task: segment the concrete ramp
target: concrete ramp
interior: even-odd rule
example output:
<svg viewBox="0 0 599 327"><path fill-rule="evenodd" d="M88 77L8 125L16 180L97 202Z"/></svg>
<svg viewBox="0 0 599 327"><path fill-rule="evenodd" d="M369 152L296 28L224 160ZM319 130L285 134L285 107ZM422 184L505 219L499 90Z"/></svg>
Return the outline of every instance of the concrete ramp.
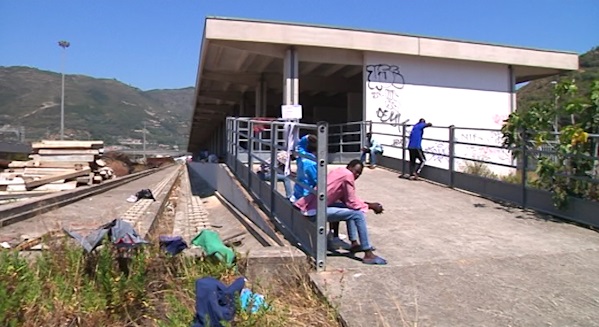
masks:
<svg viewBox="0 0 599 327"><path fill-rule="evenodd" d="M224 164L196 163L189 163L190 175L192 179L194 174L203 179L217 191L222 197L243 214L253 223L261 229L269 237L279 245L283 245L284 241L275 230L274 225L270 222L268 218L252 200L251 197L245 190Z"/></svg>
<svg viewBox="0 0 599 327"><path fill-rule="evenodd" d="M397 178L397 174L383 169L366 170L356 184L359 196L368 201L378 201L384 205L385 211L383 215L368 214L368 224L371 243L377 248L377 253L390 261L388 266L365 266L358 258L330 254L327 259L327 272L312 276L318 287L334 304L339 305L340 314L348 326L599 326L599 287L597 283L599 272L599 233L544 216L510 207L475 196L424 181L411 181ZM341 232L345 234L345 227L342 223Z"/></svg>

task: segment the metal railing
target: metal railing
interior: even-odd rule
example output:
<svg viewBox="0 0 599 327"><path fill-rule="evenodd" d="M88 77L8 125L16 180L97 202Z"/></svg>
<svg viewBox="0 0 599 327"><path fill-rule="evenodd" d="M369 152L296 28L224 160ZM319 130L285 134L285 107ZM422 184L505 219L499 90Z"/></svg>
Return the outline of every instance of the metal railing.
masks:
<svg viewBox="0 0 599 327"><path fill-rule="evenodd" d="M314 259L317 270L324 270L326 265L326 193L328 133L328 124L324 122L316 124L304 124L278 120L268 121L245 118L238 118L228 117L226 121L226 142L227 164L240 182L259 204L286 238L302 249L306 253ZM300 134L312 133L318 138L316 155L317 169L317 188L313 189L298 181L292 174L285 177L307 189L317 197L317 215L310 218L303 216L297 208L279 191L277 175L278 168L276 156L277 151L288 151L288 142L286 131L298 128ZM259 177L256 171L260 164L269 166L270 180L265 181ZM305 155L298 153L294 153L297 157L310 158Z"/></svg>
<svg viewBox="0 0 599 327"><path fill-rule="evenodd" d="M538 160L545 157L556 161L557 154L551 141L538 145L533 141L534 135L522 147L508 148L502 145L502 132L498 129L446 126L432 126L425 130L422 144L423 150L427 158L426 165L421 175L426 178L452 187L463 189L528 208L558 216L570 220L590 224L588 218L580 218L584 215L591 215L590 211L583 213L575 211L576 208L561 210L554 207L548 190L540 190L530 178L530 174L535 172ZM380 122L368 122L367 130L372 132L373 137L378 138L385 150L385 157L381 158L380 165L400 170L404 174L409 173L409 159L408 146L410 129L414 125L407 124L399 125ZM598 153L591 155L578 155L595 162L595 167L592 172L581 175L559 175L571 181L578 181L599 186L598 165L599 160ZM599 140L599 135L590 134L589 138L595 139L595 145ZM597 202L588 201L594 206Z"/></svg>

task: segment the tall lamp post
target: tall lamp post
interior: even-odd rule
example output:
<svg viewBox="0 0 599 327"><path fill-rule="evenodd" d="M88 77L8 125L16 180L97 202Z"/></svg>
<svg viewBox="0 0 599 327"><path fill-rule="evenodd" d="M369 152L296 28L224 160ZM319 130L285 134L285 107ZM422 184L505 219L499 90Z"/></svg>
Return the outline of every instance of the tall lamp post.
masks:
<svg viewBox="0 0 599 327"><path fill-rule="evenodd" d="M65 77L64 72L66 53L66 48L70 47L70 42L63 40L62 40L58 42L58 45L63 48L62 61L62 68L61 66L62 73L62 77L61 98L61 120L60 135L60 139L63 140L64 138L64 93Z"/></svg>

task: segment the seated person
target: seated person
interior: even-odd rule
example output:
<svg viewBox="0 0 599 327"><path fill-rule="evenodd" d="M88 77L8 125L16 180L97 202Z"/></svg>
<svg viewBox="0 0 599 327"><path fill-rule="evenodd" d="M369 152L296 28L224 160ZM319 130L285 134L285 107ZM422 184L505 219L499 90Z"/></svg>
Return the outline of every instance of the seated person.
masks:
<svg viewBox="0 0 599 327"><path fill-rule="evenodd" d="M367 153L370 155L370 168L376 168L377 156L382 155L383 151L382 145L373 138L371 133L366 133L367 141L366 146L362 148L361 163L365 163Z"/></svg>
<svg viewBox="0 0 599 327"><path fill-rule="evenodd" d="M316 188L317 182L317 165L316 163L317 139L315 135L309 134L301 138L298 144L297 152L308 157L308 159L298 155L296 161L297 168L296 173L296 180L304 184L309 187L309 189L304 187L297 182L294 186L293 196L291 200L293 202L310 194L310 189Z"/></svg>
<svg viewBox="0 0 599 327"><path fill-rule="evenodd" d="M380 215L383 211L383 206L379 203L373 203L365 202L357 197L355 187L355 182L361 174L364 167L360 160L353 160L344 168L337 168L328 173L327 178L327 221L332 222L346 221L347 225L349 239L351 242L350 252L365 252L363 263L383 265L388 263L385 259L375 255L369 241L365 214L369 209ZM312 216L316 214L317 198L315 194L311 194L298 200L294 204L305 216Z"/></svg>
<svg viewBox="0 0 599 327"><path fill-rule="evenodd" d="M283 183L285 190L285 195L288 200L293 196L293 191L290 178L284 175L285 168L285 164L289 157L286 151L279 151L276 156L276 165L275 170L276 178L275 176L276 181ZM260 179L264 181L271 181L270 162L269 158L266 162L261 164L260 169L257 174Z"/></svg>

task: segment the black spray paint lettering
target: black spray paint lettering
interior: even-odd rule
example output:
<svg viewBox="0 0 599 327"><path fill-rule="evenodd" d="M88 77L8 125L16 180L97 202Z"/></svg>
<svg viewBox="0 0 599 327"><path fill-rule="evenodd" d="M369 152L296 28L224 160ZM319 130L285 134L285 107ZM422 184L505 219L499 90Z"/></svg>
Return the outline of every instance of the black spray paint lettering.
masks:
<svg viewBox="0 0 599 327"><path fill-rule="evenodd" d="M367 87L370 89L382 90L385 87L381 85L374 85L371 83L384 83L389 85L397 89L403 89L405 81L403 75L401 74L399 66L394 65L382 64L378 64L374 65L366 65L367 77Z"/></svg>
<svg viewBox="0 0 599 327"><path fill-rule="evenodd" d="M424 150L427 155L430 154L431 159L428 159L432 162L437 162L441 163L450 161L449 160L449 153L448 144L444 143L435 142L434 145L426 147Z"/></svg>
<svg viewBox="0 0 599 327"><path fill-rule="evenodd" d="M378 108L377 113L376 111L377 116L382 123L388 123L392 126L394 127L400 124L400 122L401 114L396 110L392 110L380 108Z"/></svg>

